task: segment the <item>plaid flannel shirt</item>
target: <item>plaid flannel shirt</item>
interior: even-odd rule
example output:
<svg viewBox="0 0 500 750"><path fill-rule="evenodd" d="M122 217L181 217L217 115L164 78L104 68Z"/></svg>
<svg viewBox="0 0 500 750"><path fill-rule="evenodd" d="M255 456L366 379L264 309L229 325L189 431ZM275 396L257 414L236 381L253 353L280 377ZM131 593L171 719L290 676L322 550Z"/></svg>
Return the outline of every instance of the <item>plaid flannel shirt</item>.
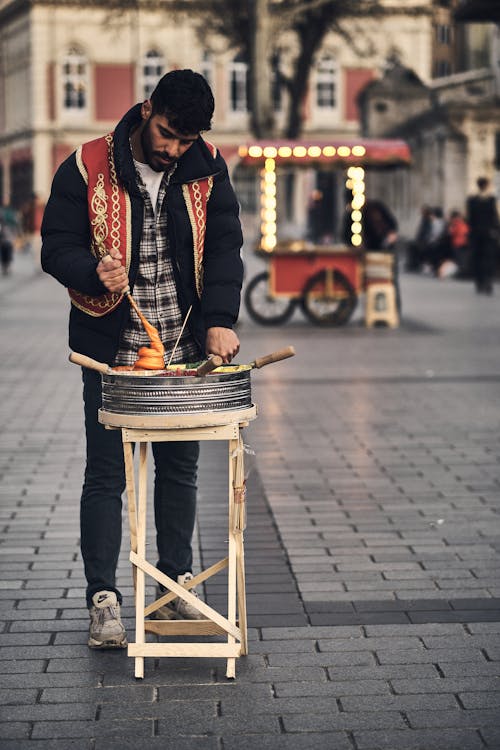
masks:
<svg viewBox="0 0 500 750"><path fill-rule="evenodd" d="M168 183L175 169L175 165L162 179L158 195L156 216L153 208L150 196L138 172L136 171L139 189L144 199L144 213L143 230L140 246L139 268L133 291L134 298L139 308L146 318L158 331L165 350L165 365L169 360L176 340L182 328L183 320L178 300L172 261L169 251L166 227L167 223L166 195ZM131 307L128 322L121 334L119 348L113 365L133 365L137 358L138 351L141 346L149 346L149 338L136 312ZM191 362L199 359L199 350L186 325L175 353L172 363Z"/></svg>

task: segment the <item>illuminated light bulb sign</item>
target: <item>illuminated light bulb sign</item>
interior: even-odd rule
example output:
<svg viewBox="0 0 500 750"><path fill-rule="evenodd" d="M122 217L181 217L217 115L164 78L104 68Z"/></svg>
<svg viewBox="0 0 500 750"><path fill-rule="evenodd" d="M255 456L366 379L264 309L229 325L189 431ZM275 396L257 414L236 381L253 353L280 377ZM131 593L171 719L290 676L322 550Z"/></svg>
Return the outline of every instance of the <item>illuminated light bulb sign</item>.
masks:
<svg viewBox="0 0 500 750"><path fill-rule="evenodd" d="M261 193L261 248L271 253L277 244L276 160L283 159L296 159L300 162L307 157L322 160L326 159L353 160L366 156L367 152L365 146L358 144L352 146L342 145L337 146L312 144L308 146L304 145L260 145L240 146L237 153L241 158L264 159L264 167L261 171L261 179L260 183ZM348 168L345 186L352 193L351 206L351 244L356 247L362 244L362 209L365 203L365 172L363 167L353 165Z"/></svg>

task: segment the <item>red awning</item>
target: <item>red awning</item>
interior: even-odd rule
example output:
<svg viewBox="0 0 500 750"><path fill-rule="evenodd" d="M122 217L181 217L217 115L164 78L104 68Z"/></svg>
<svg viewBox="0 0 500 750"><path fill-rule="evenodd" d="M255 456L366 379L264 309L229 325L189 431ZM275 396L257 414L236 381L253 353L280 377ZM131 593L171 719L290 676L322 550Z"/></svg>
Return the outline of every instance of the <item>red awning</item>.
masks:
<svg viewBox="0 0 500 750"><path fill-rule="evenodd" d="M261 141L248 142L240 145L238 151L240 162L246 165L262 166L266 158L274 158L277 164L292 164L297 166L330 165L351 165L388 167L392 166L407 165L411 163L411 156L409 146L405 141L393 139L345 139L317 140L304 138L296 141L287 140Z"/></svg>

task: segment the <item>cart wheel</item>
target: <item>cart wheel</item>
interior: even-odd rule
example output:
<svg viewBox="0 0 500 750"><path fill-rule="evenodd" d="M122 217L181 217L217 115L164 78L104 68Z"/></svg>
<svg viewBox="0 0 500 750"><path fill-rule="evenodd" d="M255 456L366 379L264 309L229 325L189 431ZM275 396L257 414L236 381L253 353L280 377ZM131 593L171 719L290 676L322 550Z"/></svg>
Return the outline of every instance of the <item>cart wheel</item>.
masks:
<svg viewBox="0 0 500 750"><path fill-rule="evenodd" d="M291 316L295 307L295 301L284 298L275 298L269 294L269 273L266 271L255 276L248 284L245 291L244 299L247 310L251 318L256 322L263 325L278 325L287 321Z"/></svg>
<svg viewBox="0 0 500 750"><path fill-rule="evenodd" d="M357 297L354 287L343 273L336 269L332 271L324 269L310 278L304 287L301 305L304 315L314 324L324 326L337 326L345 324L352 314L357 304Z"/></svg>

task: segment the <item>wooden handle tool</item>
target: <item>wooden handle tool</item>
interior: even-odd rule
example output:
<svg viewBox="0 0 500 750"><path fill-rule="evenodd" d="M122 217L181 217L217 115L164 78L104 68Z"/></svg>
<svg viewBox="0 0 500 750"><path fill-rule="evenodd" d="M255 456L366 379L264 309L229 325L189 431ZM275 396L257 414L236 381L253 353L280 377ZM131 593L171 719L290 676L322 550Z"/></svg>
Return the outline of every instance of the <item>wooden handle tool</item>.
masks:
<svg viewBox="0 0 500 750"><path fill-rule="evenodd" d="M97 371L101 373L106 374L112 373L112 368L108 364L100 362L80 353L71 352L69 356L69 361L75 364Z"/></svg>
<svg viewBox="0 0 500 750"><path fill-rule="evenodd" d="M293 346L289 346L285 348L277 351L268 355L258 358L251 363L250 367L259 369L265 365L280 361L287 358L291 357L295 355L295 350Z"/></svg>
<svg viewBox="0 0 500 750"><path fill-rule="evenodd" d="M218 355L212 355L200 365L198 367L196 370L196 376L202 376L206 375L215 369L223 364L223 359Z"/></svg>

